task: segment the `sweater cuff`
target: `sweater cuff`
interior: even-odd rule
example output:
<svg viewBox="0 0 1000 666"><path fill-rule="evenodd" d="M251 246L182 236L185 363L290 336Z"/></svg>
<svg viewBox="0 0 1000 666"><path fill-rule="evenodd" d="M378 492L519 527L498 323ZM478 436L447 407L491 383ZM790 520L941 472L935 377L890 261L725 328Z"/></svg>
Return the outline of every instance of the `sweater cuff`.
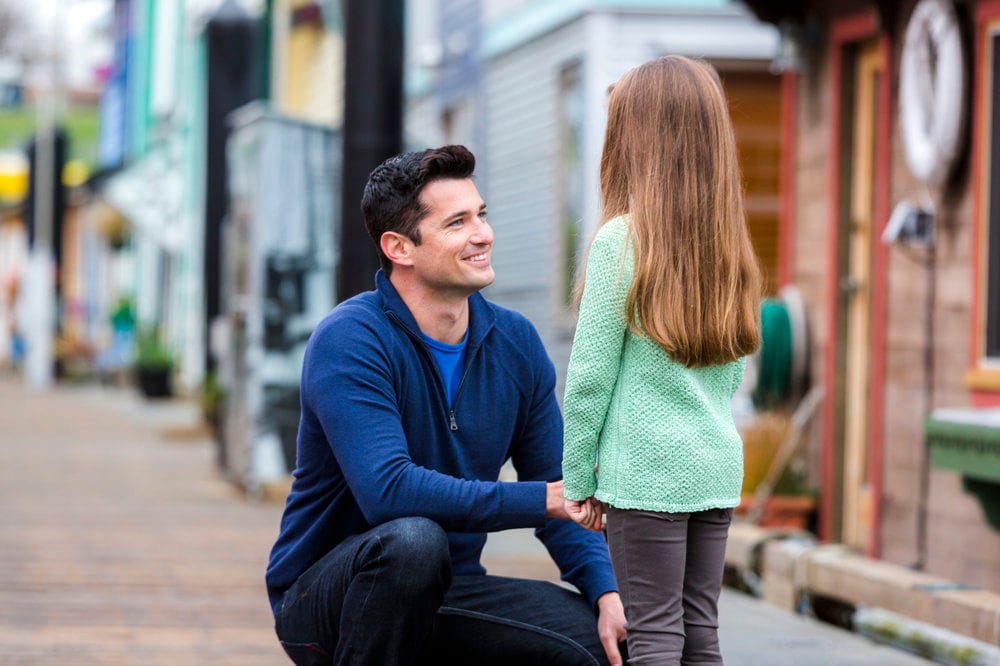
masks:
<svg viewBox="0 0 1000 666"><path fill-rule="evenodd" d="M588 576L585 585L584 595L588 600L592 608L597 611L597 602L600 597L609 592L620 592L613 573L610 567L594 567L594 571Z"/></svg>
<svg viewBox="0 0 1000 666"><path fill-rule="evenodd" d="M546 483L542 481L527 481L523 482L502 482L502 508L500 512L500 524L495 528L499 530L528 527L541 527L545 525L546 519Z"/></svg>
<svg viewBox="0 0 1000 666"><path fill-rule="evenodd" d="M597 487L596 477L592 475L590 479L585 480L575 479L564 479L564 497L569 500L582 501L590 498L596 493Z"/></svg>

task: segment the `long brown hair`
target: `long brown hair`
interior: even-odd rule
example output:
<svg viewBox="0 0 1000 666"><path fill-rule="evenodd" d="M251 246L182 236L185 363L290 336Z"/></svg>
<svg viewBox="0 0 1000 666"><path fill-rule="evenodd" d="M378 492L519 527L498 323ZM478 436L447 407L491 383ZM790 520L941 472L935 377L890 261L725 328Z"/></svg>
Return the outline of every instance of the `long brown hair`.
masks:
<svg viewBox="0 0 1000 666"><path fill-rule="evenodd" d="M756 350L760 342L759 315L762 278L746 225L741 176L734 134L719 76L710 64L678 56L665 56L638 66L622 76L611 89L607 125L601 163L602 223L628 213L635 268L624 310L630 329L659 343L674 360L688 367L701 367L733 361Z"/></svg>

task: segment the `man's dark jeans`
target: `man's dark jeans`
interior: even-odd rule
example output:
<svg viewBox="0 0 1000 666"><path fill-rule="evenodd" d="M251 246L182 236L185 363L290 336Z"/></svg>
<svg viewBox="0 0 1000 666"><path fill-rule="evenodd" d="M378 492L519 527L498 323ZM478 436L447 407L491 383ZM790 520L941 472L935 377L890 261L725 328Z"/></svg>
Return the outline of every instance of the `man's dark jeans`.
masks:
<svg viewBox="0 0 1000 666"><path fill-rule="evenodd" d="M276 631L287 654L299 665L327 665L390 666L394 664L515 664L519 666L604 665L608 663L597 633L595 612L581 595L548 582L478 575L452 577L447 538L435 522L421 518L398 519L344 541L300 577L284 596L276 618Z"/></svg>

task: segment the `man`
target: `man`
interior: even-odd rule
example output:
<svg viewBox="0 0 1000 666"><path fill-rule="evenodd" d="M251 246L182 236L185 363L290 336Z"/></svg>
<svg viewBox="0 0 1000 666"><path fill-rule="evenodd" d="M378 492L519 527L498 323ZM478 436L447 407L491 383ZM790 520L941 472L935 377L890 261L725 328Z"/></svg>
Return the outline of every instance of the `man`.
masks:
<svg viewBox="0 0 1000 666"><path fill-rule="evenodd" d="M603 537L569 521L563 505L561 470L562 419L554 394L555 372L533 327L523 316L488 302L477 292L495 279L490 259L493 239L483 202L471 178L475 159L465 147L451 146L390 158L371 173L361 202L365 221L381 260L375 289L343 302L320 324L309 341L302 372L302 406L295 477L266 575L279 640L296 664L320 664L622 664L618 643L624 639L624 615ZM479 560L487 532L533 526L567 580L583 594L546 582L487 576ZM499 469L510 458L520 481L498 482Z"/></svg>

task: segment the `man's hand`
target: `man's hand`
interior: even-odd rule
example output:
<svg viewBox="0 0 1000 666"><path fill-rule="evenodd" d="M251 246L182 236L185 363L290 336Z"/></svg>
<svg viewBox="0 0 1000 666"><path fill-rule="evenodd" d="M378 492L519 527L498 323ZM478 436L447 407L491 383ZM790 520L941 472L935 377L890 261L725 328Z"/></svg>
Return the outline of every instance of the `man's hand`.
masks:
<svg viewBox="0 0 1000 666"><path fill-rule="evenodd" d="M599 636L611 666L622 666L623 661L619 648L619 643L624 642L626 638L626 631L625 627L626 621L623 607L620 596L617 592L608 592L601 596L597 602L599 611L598 624Z"/></svg>
<svg viewBox="0 0 1000 666"><path fill-rule="evenodd" d="M604 529L603 520L605 509L604 505L594 497L591 497L586 500L580 501L567 499L564 504L566 512L572 520L589 530L594 531L600 531Z"/></svg>

